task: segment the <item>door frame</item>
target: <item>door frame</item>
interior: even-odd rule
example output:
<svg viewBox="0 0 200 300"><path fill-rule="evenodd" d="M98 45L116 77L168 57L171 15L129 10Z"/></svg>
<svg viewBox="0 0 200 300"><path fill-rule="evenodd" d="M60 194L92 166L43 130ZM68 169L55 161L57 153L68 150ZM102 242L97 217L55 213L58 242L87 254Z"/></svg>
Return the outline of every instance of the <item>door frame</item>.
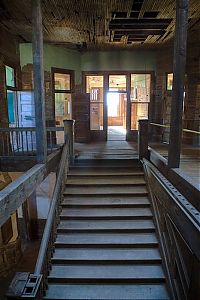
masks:
<svg viewBox="0 0 200 300"><path fill-rule="evenodd" d="M127 141L137 141L138 130L131 130L131 74L151 74L150 89L150 99L148 111L148 119L152 120L153 116L153 111L152 109L154 101L154 91L155 75L155 71L143 70L141 71L139 70L123 71L114 71L82 71L82 88L83 92L86 92L86 76L104 76L104 81L103 106L104 104L103 113L103 130L90 130L92 140L100 140L107 141L108 120L107 111L107 94L109 91L109 75L126 75L126 88L127 98L126 119L126 131L127 129L126 138Z"/></svg>

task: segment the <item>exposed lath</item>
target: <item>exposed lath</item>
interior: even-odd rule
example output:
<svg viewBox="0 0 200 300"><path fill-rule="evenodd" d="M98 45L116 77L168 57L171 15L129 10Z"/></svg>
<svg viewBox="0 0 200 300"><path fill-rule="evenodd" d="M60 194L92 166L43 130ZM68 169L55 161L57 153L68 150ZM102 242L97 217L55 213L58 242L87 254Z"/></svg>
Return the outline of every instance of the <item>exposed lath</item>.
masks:
<svg viewBox="0 0 200 300"><path fill-rule="evenodd" d="M175 5L176 1L166 0L120 0L100 0L42 0L43 19L44 31L44 38L46 42L81 48L108 48L112 47L121 48L128 48L137 46L143 44L142 47L154 47L167 42L173 37L175 25ZM0 9L0 25L27 42L31 41L32 22L31 5L31 0L1 0ZM200 0L190 0L189 21L189 26L194 28L200 17Z"/></svg>

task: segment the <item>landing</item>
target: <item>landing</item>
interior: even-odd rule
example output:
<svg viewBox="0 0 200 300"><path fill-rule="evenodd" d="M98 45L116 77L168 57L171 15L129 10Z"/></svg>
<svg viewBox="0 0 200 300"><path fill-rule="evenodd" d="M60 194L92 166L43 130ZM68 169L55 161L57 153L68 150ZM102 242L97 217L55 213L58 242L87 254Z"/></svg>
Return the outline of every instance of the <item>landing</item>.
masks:
<svg viewBox="0 0 200 300"><path fill-rule="evenodd" d="M137 143L125 141L104 141L106 142L101 142L81 143L75 143L75 154L76 158L81 159L129 159L138 158Z"/></svg>

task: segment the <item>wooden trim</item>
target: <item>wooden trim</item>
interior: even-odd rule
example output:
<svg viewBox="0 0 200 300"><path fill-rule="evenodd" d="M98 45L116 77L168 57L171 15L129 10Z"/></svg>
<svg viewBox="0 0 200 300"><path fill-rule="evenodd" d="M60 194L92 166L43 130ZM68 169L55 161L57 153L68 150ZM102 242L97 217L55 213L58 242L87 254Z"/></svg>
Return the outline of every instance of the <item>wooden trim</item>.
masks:
<svg viewBox="0 0 200 300"><path fill-rule="evenodd" d="M131 74L148 74L151 76L150 85L150 98L148 112L149 115L152 119L153 110L150 108L153 108L154 96L154 91L155 73L156 72L147 70L139 71L133 71L135 70L127 71L123 71L119 70L121 71L82 71L82 88L85 93L86 91L86 76L103 76L104 80L104 117L103 116L104 127L103 131L105 135L107 141L107 130L108 126L107 121L107 105L106 101L107 97L106 97L109 90L109 75L125 75L126 77L126 91L123 93L126 93L127 97L126 119L126 130L127 128L126 140L132 140L135 130L131 130Z"/></svg>
<svg viewBox="0 0 200 300"><path fill-rule="evenodd" d="M6 221L22 204L32 193L43 180L47 177L50 172L54 170L57 165L58 167L58 162L60 159L61 151L58 151L48 156L47 163L43 164L38 164L34 166L29 170L7 186L7 187L0 191L0 226L6 222Z"/></svg>

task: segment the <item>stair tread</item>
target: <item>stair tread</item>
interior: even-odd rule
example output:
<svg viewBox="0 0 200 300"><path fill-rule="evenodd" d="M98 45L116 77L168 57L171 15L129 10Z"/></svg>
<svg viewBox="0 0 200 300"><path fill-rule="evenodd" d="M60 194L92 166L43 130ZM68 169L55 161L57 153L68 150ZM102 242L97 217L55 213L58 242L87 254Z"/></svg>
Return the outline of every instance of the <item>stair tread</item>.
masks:
<svg viewBox="0 0 200 300"><path fill-rule="evenodd" d="M152 216L152 212L151 212L150 208L136 208L132 209L128 208L121 207L123 208L87 208L81 207L79 208L63 208L61 213L61 217L64 216L72 216L76 217L83 216L89 217L102 216L112 216L110 217L118 216L122 217L131 216Z"/></svg>
<svg viewBox="0 0 200 300"><path fill-rule="evenodd" d="M93 300L97 299L108 300L118 300L116 299L125 300L153 300L151 299L158 300L169 300L165 285L163 284L152 284L144 285L140 284L108 285L95 285L97 284L78 285L68 284L64 285L54 284L50 283L46 295L44 299L50 299L54 300L58 299L73 300L84 300L89 299Z"/></svg>
<svg viewBox="0 0 200 300"><path fill-rule="evenodd" d="M141 260L146 261L157 260L161 260L161 257L158 248L150 248L144 249L140 248L134 249L124 248L118 249L120 248L103 248L99 249L83 248L71 248L67 249L55 249L55 251L53 257L53 261L56 260L78 260L76 261L82 260L86 260L93 261L91 260L99 261L103 260L124 261L136 261Z"/></svg>
<svg viewBox="0 0 200 300"><path fill-rule="evenodd" d="M55 244L91 244L89 245L96 244L113 244L119 245L130 244L134 245L135 244L155 244L155 246L158 242L155 234L153 233L122 233L124 234L116 233L73 233L69 233L67 234L58 234L56 240Z"/></svg>
<svg viewBox="0 0 200 300"><path fill-rule="evenodd" d="M121 194L126 195L126 194L147 193L147 191L146 187L142 185L134 186L123 187L119 186L111 187L113 186L105 186L101 185L103 186L93 187L91 186L90 188L86 187L68 187L64 190L64 194L77 194L75 195L84 194L93 194L91 195L98 194L117 194L117 193Z"/></svg>
<svg viewBox="0 0 200 300"><path fill-rule="evenodd" d="M88 178L70 178L70 176L69 176L66 182L66 185L104 185L109 184L116 185L130 185L141 184L145 184L145 180L144 180L143 176L133 177L135 178L129 177L131 176L126 177L122 177L116 178L115 177L109 178L93 178L93 176L92 176Z"/></svg>
<svg viewBox="0 0 200 300"><path fill-rule="evenodd" d="M164 279L165 277L162 268L160 264L156 265L141 265L143 264L137 265L133 264L125 265L121 265L117 264L113 265L103 265L96 264L98 265L90 264L84 265L80 264L76 265L72 264L67 264L63 265L52 265L52 268L50 272L49 279L54 278L58 280L62 278L69 279L101 279L103 280L108 279L135 279L140 280L149 279L147 280L156 279Z"/></svg>
<svg viewBox="0 0 200 300"><path fill-rule="evenodd" d="M129 195L123 196L118 196L114 197L114 196L111 197L107 196L103 196L99 195L99 196L94 197L91 199L86 196L79 197L79 196L71 198L69 197L71 196L65 196L64 200L62 203L62 204L67 205L67 204L72 205L70 204L79 205L104 205L121 204L119 205L133 204L137 205L141 204L141 205L145 204L149 205L150 203L147 196L135 196Z"/></svg>
<svg viewBox="0 0 200 300"><path fill-rule="evenodd" d="M58 227L58 229L117 229L156 229L152 220L77 220L64 220L66 221L61 221Z"/></svg>

